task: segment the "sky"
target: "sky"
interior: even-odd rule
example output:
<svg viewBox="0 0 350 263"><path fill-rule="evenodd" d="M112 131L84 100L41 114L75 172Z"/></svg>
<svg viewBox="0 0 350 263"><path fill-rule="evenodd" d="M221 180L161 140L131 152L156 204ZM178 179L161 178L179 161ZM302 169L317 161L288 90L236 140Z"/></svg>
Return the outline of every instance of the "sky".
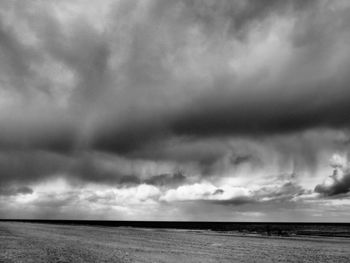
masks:
<svg viewBox="0 0 350 263"><path fill-rule="evenodd" d="M0 218L132 220L265 221L349 222L350 214L350 2L346 0L125 0L90 1L86 0L32 1L6 0L0 2Z"/></svg>

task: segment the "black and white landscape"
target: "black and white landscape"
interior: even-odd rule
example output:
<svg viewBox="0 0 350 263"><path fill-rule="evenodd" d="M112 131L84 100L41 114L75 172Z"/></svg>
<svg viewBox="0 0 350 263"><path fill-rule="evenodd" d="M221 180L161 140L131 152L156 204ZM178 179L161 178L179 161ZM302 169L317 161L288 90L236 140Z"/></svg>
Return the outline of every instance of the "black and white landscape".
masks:
<svg viewBox="0 0 350 263"><path fill-rule="evenodd" d="M348 263L350 257L349 244L350 224L309 224L245 223L222 223L204 222L196 224L192 222L168 222L112 221L71 221L43 221L32 223L24 222L6 222L0 221L0 262L33 262L37 263L56 262L171 262L228 262L327 262ZM319 234L326 234L328 230L340 234L339 230L347 234L347 238L310 235L310 231ZM178 229L173 227L193 227L193 229ZM208 225L217 231L204 230ZM128 224L137 228L126 227Z"/></svg>
<svg viewBox="0 0 350 263"><path fill-rule="evenodd" d="M241 222L313 222L350 223L350 2L346 0L103 0L99 1L77 0L2 0L0 4L0 219L86 220ZM43 233L59 226L0 222L0 260L10 260L6 256L23 242L18 240L6 247L6 235L28 238L22 233ZM341 248L349 240L344 237L334 237ZM167 257L157 259L145 257L146 262L167 261ZM315 257L309 262L321 262L328 259ZM350 261L347 253L341 260ZM289 237L299 247L297 239ZM71 261L64 257L61 262Z"/></svg>

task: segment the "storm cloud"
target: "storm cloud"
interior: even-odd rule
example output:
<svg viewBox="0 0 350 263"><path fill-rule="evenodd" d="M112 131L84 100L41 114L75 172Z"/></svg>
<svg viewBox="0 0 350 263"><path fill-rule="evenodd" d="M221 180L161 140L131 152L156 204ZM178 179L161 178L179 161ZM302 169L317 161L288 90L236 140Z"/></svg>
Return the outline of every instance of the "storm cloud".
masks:
<svg viewBox="0 0 350 263"><path fill-rule="evenodd" d="M339 2L301 1L273 1L269 4L259 1L248 1L243 4L233 1L206 2L202 1L155 2L144 8L140 3L119 1L110 7L110 15L106 14L107 22L101 32L83 16L64 23L53 12L51 16L45 15L43 11L58 11L61 5L39 3L39 11L33 11L28 3L21 6L15 3L3 5L3 12L12 9L19 24L28 23L33 43L26 43L22 36L2 20L1 50L8 58L1 63L7 68L3 73L9 96L15 95L26 102L16 102L8 110L18 110L18 104L27 103L27 112L13 112L11 118L2 115L2 124L5 128L2 144L12 147L17 144L22 147L46 148L55 150L87 147L124 154L165 137L174 136L269 135L315 128L347 128L349 124L347 116L349 95L347 91L349 58L346 44L349 40L347 14L348 7ZM240 39L236 31L245 31L247 38ZM42 76L41 68L48 70L53 76ZM53 79L55 74L62 74L62 83ZM131 24L120 29L116 28L120 22ZM65 103L61 108L54 103ZM39 99L45 101L35 105ZM170 18L165 15L174 12ZM228 29L221 26L228 23ZM241 57L248 53L246 60ZM269 49L277 49L277 54Z"/></svg>
<svg viewBox="0 0 350 263"><path fill-rule="evenodd" d="M350 4L345 1L291 0L286 1L170 0L162 1L106 0L96 4L84 0L66 1L16 1L2 1L0 8L0 195L5 205L9 199L20 206L24 195L37 208L47 201L70 207L67 216L74 210L72 204L100 202L102 212L110 205L128 210L131 214L152 218L147 209L138 211L138 205L144 202L157 212L157 205L170 209L165 218L178 209L191 218L185 210L191 211L190 204L172 207L172 202L197 200L204 212L209 206L232 207L239 204L242 213L253 212L243 209L255 209L261 202L283 207L282 202L302 204L349 193L349 172L343 167L328 168L328 159L336 153L346 159L349 153L350 67ZM40 186L63 179L72 192L48 195ZM141 197L128 207L126 196L122 204L108 200L146 189L150 194ZM330 176L330 182L319 184L333 169L341 170L341 176ZM33 208L32 215L43 215ZM7 207L0 211L13 211ZM82 211L82 215L92 214Z"/></svg>

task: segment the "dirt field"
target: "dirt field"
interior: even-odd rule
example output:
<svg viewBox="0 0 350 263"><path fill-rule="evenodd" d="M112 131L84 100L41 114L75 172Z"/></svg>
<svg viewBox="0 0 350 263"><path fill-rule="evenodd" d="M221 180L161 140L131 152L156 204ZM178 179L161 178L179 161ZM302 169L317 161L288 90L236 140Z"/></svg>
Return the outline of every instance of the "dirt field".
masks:
<svg viewBox="0 0 350 263"><path fill-rule="evenodd" d="M199 232L187 231L122 228L56 225L9 222L0 222L0 262L31 262L35 263L46 262L350 262L350 240L343 238L326 238L270 237L227 235L220 233L203 231Z"/></svg>

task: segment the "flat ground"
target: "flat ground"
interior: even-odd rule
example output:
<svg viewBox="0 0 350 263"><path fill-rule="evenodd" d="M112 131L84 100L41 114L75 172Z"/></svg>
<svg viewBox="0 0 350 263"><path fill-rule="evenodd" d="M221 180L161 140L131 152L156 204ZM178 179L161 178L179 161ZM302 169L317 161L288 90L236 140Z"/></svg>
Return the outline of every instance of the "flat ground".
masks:
<svg viewBox="0 0 350 263"><path fill-rule="evenodd" d="M295 237L278 237L246 236L231 234L226 234L207 231L187 231L152 229L122 228L87 226L79 226L40 224L13 222L0 222L0 262L33 262L37 263L44 262L338 262L350 262L350 239L342 238L329 238L311 237L307 238Z"/></svg>

